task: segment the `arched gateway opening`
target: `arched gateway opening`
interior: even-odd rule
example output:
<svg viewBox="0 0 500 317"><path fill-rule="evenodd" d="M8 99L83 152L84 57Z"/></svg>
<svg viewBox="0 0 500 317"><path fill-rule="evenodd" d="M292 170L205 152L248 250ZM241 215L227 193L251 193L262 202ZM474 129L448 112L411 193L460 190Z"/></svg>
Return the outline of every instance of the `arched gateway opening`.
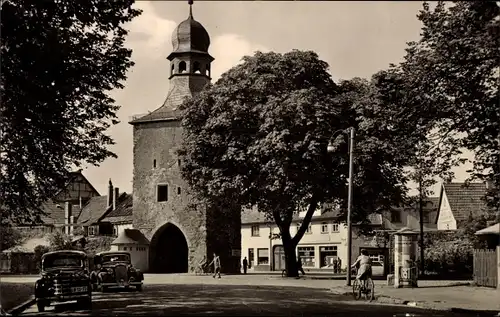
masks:
<svg viewBox="0 0 500 317"><path fill-rule="evenodd" d="M167 223L159 229L157 231L152 238L150 246L150 273L188 273L188 245L185 237L181 230L176 226L170 223Z"/></svg>

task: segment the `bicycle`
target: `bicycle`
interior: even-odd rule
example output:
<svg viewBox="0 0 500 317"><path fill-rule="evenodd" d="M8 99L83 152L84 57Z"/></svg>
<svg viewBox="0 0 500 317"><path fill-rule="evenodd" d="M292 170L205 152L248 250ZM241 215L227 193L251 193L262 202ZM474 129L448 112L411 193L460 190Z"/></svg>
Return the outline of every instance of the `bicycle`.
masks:
<svg viewBox="0 0 500 317"><path fill-rule="evenodd" d="M355 279L353 283L353 295L355 300L359 300L360 299L362 295L366 298L366 300L372 301L374 298L374 283L371 277L367 277L362 280L360 280L356 278ZM356 274L357 276L357 271Z"/></svg>

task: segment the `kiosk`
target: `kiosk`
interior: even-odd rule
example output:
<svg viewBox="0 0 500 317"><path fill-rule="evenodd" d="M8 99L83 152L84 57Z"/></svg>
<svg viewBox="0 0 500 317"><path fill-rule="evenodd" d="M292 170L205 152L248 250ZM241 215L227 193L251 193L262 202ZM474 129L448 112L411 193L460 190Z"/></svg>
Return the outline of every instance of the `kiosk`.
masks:
<svg viewBox="0 0 500 317"><path fill-rule="evenodd" d="M416 261L418 249L418 237L419 233L409 228L405 227L394 233L394 259L395 263L394 268L394 288L409 288L418 287L417 283L418 279L418 269Z"/></svg>

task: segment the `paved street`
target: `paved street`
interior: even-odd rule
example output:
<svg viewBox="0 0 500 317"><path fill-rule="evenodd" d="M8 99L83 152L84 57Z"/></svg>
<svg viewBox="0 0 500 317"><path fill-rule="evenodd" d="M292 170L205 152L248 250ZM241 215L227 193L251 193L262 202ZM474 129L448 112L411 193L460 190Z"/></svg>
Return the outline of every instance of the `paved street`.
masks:
<svg viewBox="0 0 500 317"><path fill-rule="evenodd" d="M49 307L45 313L38 313L35 306L29 308L22 314L29 316L63 316L146 315L233 315L251 315L298 316L302 315L331 316L345 316L350 313L356 316L445 316L449 317L462 315L432 311L425 311L420 309L395 306L370 305L360 302L355 303L345 296L333 295L325 290L297 287L238 285L216 285L201 284L197 285L161 284L145 285L143 292L139 293L131 291L114 293L94 293L92 311L79 310L75 305L65 304L55 308Z"/></svg>

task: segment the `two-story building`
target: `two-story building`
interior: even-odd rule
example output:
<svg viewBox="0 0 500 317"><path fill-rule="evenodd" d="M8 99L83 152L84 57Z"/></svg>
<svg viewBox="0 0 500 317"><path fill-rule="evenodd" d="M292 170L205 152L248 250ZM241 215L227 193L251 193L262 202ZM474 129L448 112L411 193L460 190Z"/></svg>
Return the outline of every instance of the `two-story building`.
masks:
<svg viewBox="0 0 500 317"><path fill-rule="evenodd" d="M337 211L318 208L313 215L310 225L299 243L297 247L297 253L300 257L306 270L321 270L332 269L332 265L335 258L340 258L343 267L345 268L347 255L347 228L344 223L340 223ZM250 268L256 271L282 270L285 266L285 258L283 244L278 235L279 231L275 224L266 219L264 215L256 210L256 209L242 211L242 227L241 231L242 241L242 257L247 257ZM296 234L301 225L301 221L305 215L305 212L301 212L294 218L290 229L292 237Z"/></svg>
<svg viewBox="0 0 500 317"><path fill-rule="evenodd" d="M332 261L336 258L341 259L341 269L347 269L347 225L339 221L338 212L330 209L318 209L314 214L308 229L297 246L297 253L301 258L305 270L315 271L332 270ZM251 270L258 271L271 271L285 269L283 245L278 235L279 230L273 222L266 219L264 214L260 213L255 209L243 211L241 232L242 242L242 258L246 256ZM419 210L418 205L409 205L378 214L369 215L368 219L371 227L371 234L362 233L358 224L353 224L351 261L355 260L360 253L360 249L367 249L372 259L379 262L383 265L387 265L387 259L390 255L390 241L381 241L376 232L387 232L390 238L390 234L404 227L408 227L419 231L420 223ZM424 230L429 231L435 230L436 226L434 220L437 213L438 197L431 197L426 200L424 207ZM290 233L294 237L306 212L301 212L293 219Z"/></svg>

